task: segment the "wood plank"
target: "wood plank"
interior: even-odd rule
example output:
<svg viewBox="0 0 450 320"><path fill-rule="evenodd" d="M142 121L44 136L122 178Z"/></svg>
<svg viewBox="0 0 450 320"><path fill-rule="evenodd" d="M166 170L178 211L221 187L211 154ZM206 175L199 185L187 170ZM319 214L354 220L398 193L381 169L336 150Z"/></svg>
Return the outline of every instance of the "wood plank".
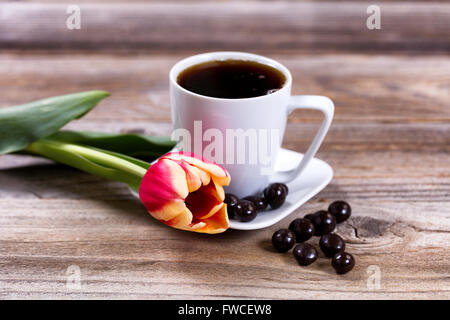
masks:
<svg viewBox="0 0 450 320"><path fill-rule="evenodd" d="M267 54L285 64L291 70L294 79L293 94L316 94L329 96L335 101L336 107L335 123L351 123L355 122L376 123L448 123L450 119L450 61L447 55L409 55L311 54L279 54ZM163 123L170 123L170 115L168 85L168 73L172 65L179 60L196 52L183 54L133 55L89 54L52 54L8 53L0 54L0 107L23 103L50 96L92 89L102 89L111 92L112 96L105 100L83 120L105 123L120 119L135 127L140 127L142 122ZM300 111L294 113L290 118L292 122L317 122L320 118L320 114Z"/></svg>
<svg viewBox="0 0 450 320"><path fill-rule="evenodd" d="M299 267L290 254L282 255L272 252L269 241L272 232L287 225L285 221L267 229L251 232L230 231L218 236L206 236L172 230L152 220L136 202L131 200L101 201L97 200L27 199L18 200L0 199L0 296L11 298L186 298L190 299L221 298L282 298L297 299L320 298L425 298L450 299L450 281L448 274L450 257L448 204L415 204L414 209L428 212L429 219L414 213L409 202L352 201L355 213L351 221L337 230L348 241L348 250L356 256L357 265L354 271L344 276L335 275L327 259L321 257L319 261L307 268ZM66 288L66 268L75 264L81 268L81 287L78 291ZM381 271L381 288L373 291L367 287L367 267L377 265ZM313 201L291 216L295 217L325 207L328 203Z"/></svg>
<svg viewBox="0 0 450 320"><path fill-rule="evenodd" d="M268 241L273 230L286 225L290 218L268 229L244 234L234 231L215 237L207 237L171 230L151 220L138 202L131 198L124 187L115 183L105 182L60 166L10 168L0 172L3 185L0 203L0 224L4 230L0 234L0 282L1 294L8 297L45 298L225 298L229 297L256 298L449 298L450 280L448 276L449 260L450 220L448 151L448 125L352 125L336 125L320 155L335 166L336 176L332 184L291 217L295 217L326 207L329 201L342 198L351 201L355 213L350 223L339 227L338 231L350 243L349 248L359 260L355 271L344 277L334 276L326 258L308 268L298 268L289 255L281 256L270 251ZM67 290L65 269L72 264L81 266L83 288L78 291ZM287 144L299 146L306 143L305 126L294 123L289 126ZM378 265L382 272L382 287L375 291L366 287L368 265ZM410 148L417 137L421 147L414 152ZM19 157L8 156L11 165ZM312 133L313 125L306 125L306 131ZM241 249L236 255L236 241ZM203 255L210 257L206 265Z"/></svg>
<svg viewBox="0 0 450 320"><path fill-rule="evenodd" d="M335 199L343 198L353 200L403 201L420 202L450 202L450 163L448 159L450 152L450 125L426 124L422 125L412 124L374 124L333 124L322 148L319 150L318 157L328 162L335 170L334 182L321 193L320 197ZM111 199L119 197L131 199L126 187L99 179L62 166L55 167L45 160L36 161L34 157L23 157L8 155L0 159L0 180L6 185L0 189L0 198L37 198L41 199L80 198ZM284 147L299 151L305 151L318 125L310 124L290 123L287 130ZM113 132L131 128L130 124L121 122L104 124L79 122L69 125L69 129L98 130ZM169 124L155 127L149 123L149 133L153 135L157 127L159 131L155 134L169 135L171 128ZM105 187L98 188L99 184Z"/></svg>
<svg viewBox="0 0 450 320"><path fill-rule="evenodd" d="M9 298L91 298L186 298L190 299L241 298L309 299L313 298L384 299L398 298L450 299L450 174L449 152L450 126L446 124L398 124L336 123L318 155L335 167L335 178L328 187L286 219L267 229L248 232L229 231L222 235L208 236L172 230L153 220L122 184L105 181L63 166L53 165L49 161L9 155L0 158L0 297ZM349 222L339 226L337 231L348 242L348 250L356 256L358 266L346 276L335 276L328 259L323 258L308 268L299 267L290 254L282 255L272 252L269 240L273 231L287 225L291 219L327 207L328 203L337 199L346 199L352 204L354 213ZM317 125L292 122L288 127L285 146L299 150L307 145ZM69 125L74 129L119 131L134 124L121 121L105 123L82 122ZM66 270L71 264L81 268L81 289L66 288ZM381 288L373 289L367 286L368 268L374 265L381 269ZM148 123L148 127L162 135L170 131L170 124Z"/></svg>
<svg viewBox="0 0 450 320"><path fill-rule="evenodd" d="M0 32L0 49L73 49L119 51L142 50L242 50L246 51L265 50L302 50L407 51L450 52L450 4L445 3L391 2L380 2L382 14L382 30L368 30L366 26L366 9L371 2L298 2L201 2L197 3L117 3L113 4L91 3L82 4L82 30L68 30L66 26L66 4L56 3L6 3L0 5L0 29L8 32Z"/></svg>
<svg viewBox="0 0 450 320"><path fill-rule="evenodd" d="M90 299L101 298L175 298L184 299L241 298L310 299L314 298L357 299L450 299L450 145L450 111L449 107L450 67L447 55L388 55L271 53L292 70L295 80L294 93L312 93L328 95L337 102L336 119L318 155L335 169L334 179L324 190L286 219L267 229L248 232L231 231L215 236L199 235L170 229L153 220L122 184L103 180L46 160L13 155L0 156L0 298ZM0 53L0 107L54 95L97 88L111 91L112 95L83 120L70 123L68 129L117 131L142 128L147 134L169 135L171 131L166 75L171 65L185 54L59 54ZM276 229L287 226L291 219L326 207L336 199L349 200L354 212L350 221L339 226L337 232L344 237L357 261L356 269L344 276L337 276L324 256L308 268L298 267L291 254L279 255L270 248L270 236ZM306 148L318 125L319 115L301 112L293 114L288 123L284 147L300 151ZM66 288L67 268L72 265L80 266L81 289ZM381 288L374 289L367 286L369 265L381 270Z"/></svg>

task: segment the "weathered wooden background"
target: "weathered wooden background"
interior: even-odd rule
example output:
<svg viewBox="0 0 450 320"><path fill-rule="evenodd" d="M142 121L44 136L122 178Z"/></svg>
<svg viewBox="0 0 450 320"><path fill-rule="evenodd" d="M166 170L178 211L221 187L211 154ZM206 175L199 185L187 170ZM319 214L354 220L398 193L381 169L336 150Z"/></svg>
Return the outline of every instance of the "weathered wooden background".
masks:
<svg viewBox="0 0 450 320"><path fill-rule="evenodd" d="M243 50L267 55L280 61L291 69L294 79L293 92L297 94L322 94L330 97L336 102L336 117L329 134L318 155L335 169L335 176L330 185L290 217L270 228L257 231L231 231L215 236L199 235L170 229L153 220L122 184L105 181L45 160L8 155L0 157L0 298L293 298L419 298L450 299L450 4L444 1L378 2L382 15L382 30L368 30L365 24L369 2L355 1L214 1L135 1L131 3L117 1L70 1L81 6L82 30L66 29L67 5L60 1L6 1L0 5L0 108L48 96L93 89L109 90L112 95L81 121L70 124L69 128L112 131L141 128L149 134L167 135L171 131L167 73L173 64L185 56L210 50ZM269 238L276 229L287 226L291 219L324 208L335 199L346 199L355 209L351 220L337 230L349 242L348 249L358 259L354 271L344 276L335 275L326 258L306 268L299 267L290 254L280 255L271 250ZM305 149L320 120L320 114L296 111L289 122L284 146L301 151ZM81 289L66 288L67 270L73 264L81 269ZM381 272L380 289L366 286L374 264Z"/></svg>

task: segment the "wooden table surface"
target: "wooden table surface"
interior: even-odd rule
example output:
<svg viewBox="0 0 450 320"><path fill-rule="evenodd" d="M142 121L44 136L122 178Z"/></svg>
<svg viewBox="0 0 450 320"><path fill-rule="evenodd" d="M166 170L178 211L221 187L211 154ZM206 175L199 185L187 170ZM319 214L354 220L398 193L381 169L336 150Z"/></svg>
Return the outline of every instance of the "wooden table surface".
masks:
<svg viewBox="0 0 450 320"><path fill-rule="evenodd" d="M381 2L383 29L371 31L365 27L367 2L282 1L268 2L255 0L246 2L207 1L169 3L154 1L80 3L82 10L82 30L65 29L66 5L53 1L6 2L0 5L0 107L18 104L49 96L93 89L108 90L112 95L81 120L71 123L68 128L115 132L131 129L143 129L147 134L168 135L171 130L167 75L171 66L181 58L200 52L216 50L243 50L267 55L285 64L294 74L293 94L325 94L336 102L336 115L330 131L317 156L330 164L336 172L332 182L321 192L289 217L269 228L255 231L230 230L221 235L201 235L171 229L152 219L122 184L103 180L43 159L10 155L0 156L0 298L50 299L143 298L209 299L214 298L336 299L403 298L450 299L450 4L443 2ZM325 257L307 268L298 266L291 255L274 253L270 244L271 234L295 218L326 207L337 198L347 200L353 207L353 217L337 229L358 261L353 272L343 276L336 275ZM320 115L313 112L295 112L289 119L284 147L304 151L320 121ZM80 288L67 287L74 268L80 267ZM380 287L373 286L373 270L379 270Z"/></svg>

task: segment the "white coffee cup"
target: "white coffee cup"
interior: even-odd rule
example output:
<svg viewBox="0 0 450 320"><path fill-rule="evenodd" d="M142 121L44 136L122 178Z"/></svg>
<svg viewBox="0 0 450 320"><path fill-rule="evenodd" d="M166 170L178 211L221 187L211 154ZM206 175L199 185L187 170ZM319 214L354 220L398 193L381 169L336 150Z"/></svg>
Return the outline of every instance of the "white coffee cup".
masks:
<svg viewBox="0 0 450 320"><path fill-rule="evenodd" d="M178 149L193 152L215 161L225 167L231 175L231 184L225 190L240 197L259 193L271 182L282 182L287 183L300 175L317 152L331 124L334 112L334 104L327 96L301 95L291 96L292 76L288 69L277 61L258 55L240 52L212 52L192 56L182 60L175 64L170 71L170 92L172 115L175 130L172 138L179 140ZM285 76L285 82L281 89L266 95L248 98L232 99L218 98L201 95L187 90L177 83L177 78L180 72L190 67L201 63L219 60L237 60L252 61L273 67L280 71ZM312 109L321 111L324 115L324 119L311 144L297 167L291 171L273 172L274 165L281 146L289 113L296 109ZM227 149L233 139L226 139L229 132L236 133L250 133L246 137L248 143L243 147L234 139L235 147ZM267 141L261 138L256 143L260 150L269 151L268 157L254 156L250 137L254 138L255 131L258 139L266 134ZM224 140L222 151L217 148L212 153L211 145L217 141L221 134ZM190 134L190 140L185 137L186 133ZM268 152L259 152L263 154Z"/></svg>

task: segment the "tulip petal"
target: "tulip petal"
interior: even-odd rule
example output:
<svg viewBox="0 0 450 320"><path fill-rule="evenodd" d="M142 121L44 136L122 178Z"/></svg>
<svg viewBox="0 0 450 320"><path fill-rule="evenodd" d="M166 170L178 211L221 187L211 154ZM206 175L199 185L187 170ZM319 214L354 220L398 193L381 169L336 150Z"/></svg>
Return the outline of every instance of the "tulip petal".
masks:
<svg viewBox="0 0 450 320"><path fill-rule="evenodd" d="M184 212L187 208L184 202L184 200L180 199L176 199L178 200L174 200L167 202L164 206L157 210L155 209L150 211L148 208L149 212L155 219L167 221L172 219Z"/></svg>
<svg viewBox="0 0 450 320"><path fill-rule="evenodd" d="M202 220L205 224L205 226L199 229L194 230L197 232L204 233L208 233L212 234L219 233L223 232L227 230L229 226L228 214L227 213L226 204L224 204L220 210L215 214L209 218L207 219Z"/></svg>
<svg viewBox="0 0 450 320"><path fill-rule="evenodd" d="M184 160L189 163L207 172L216 177L219 182L223 185L229 185L230 181L230 177L228 173L224 168L217 164L211 161L199 156L189 152L176 152L172 153L168 153L162 157L177 160Z"/></svg>
<svg viewBox="0 0 450 320"><path fill-rule="evenodd" d="M220 210L215 213L214 215L207 219L203 219L189 225L185 224L186 220L178 220L177 218L173 219L169 222L163 222L172 227L182 230L191 231L195 232L202 233L214 234L221 233L227 230L229 226L229 222L226 208L226 204L223 204Z"/></svg>
<svg viewBox="0 0 450 320"><path fill-rule="evenodd" d="M193 166L182 160L182 161L177 162L183 169L185 171L187 184L190 193L195 191L199 189L202 185L202 181L199 173L199 169Z"/></svg>
<svg viewBox="0 0 450 320"><path fill-rule="evenodd" d="M165 221L162 220L162 222L168 225L173 227L178 228L188 227L192 222L193 217L191 212L190 212L188 208L185 207L185 210L181 212L176 216L169 220Z"/></svg>
<svg viewBox="0 0 450 320"><path fill-rule="evenodd" d="M172 219L168 221L161 221L166 224L170 226L181 230L194 231L198 229L202 228L206 226L206 223L201 221L197 221L198 220L194 219L192 214L188 208L185 208L185 211L184 211L180 214ZM193 222L193 220L196 220L196 222Z"/></svg>
<svg viewBox="0 0 450 320"><path fill-rule="evenodd" d="M140 184L139 193L140 198L143 203L150 212L164 210L164 207L173 200L181 199L184 200L189 194L185 171L177 164L171 160L161 159L149 168Z"/></svg>
<svg viewBox="0 0 450 320"><path fill-rule="evenodd" d="M223 202L225 198L225 192L222 186L216 177L213 177L213 181L215 189L217 199Z"/></svg>

